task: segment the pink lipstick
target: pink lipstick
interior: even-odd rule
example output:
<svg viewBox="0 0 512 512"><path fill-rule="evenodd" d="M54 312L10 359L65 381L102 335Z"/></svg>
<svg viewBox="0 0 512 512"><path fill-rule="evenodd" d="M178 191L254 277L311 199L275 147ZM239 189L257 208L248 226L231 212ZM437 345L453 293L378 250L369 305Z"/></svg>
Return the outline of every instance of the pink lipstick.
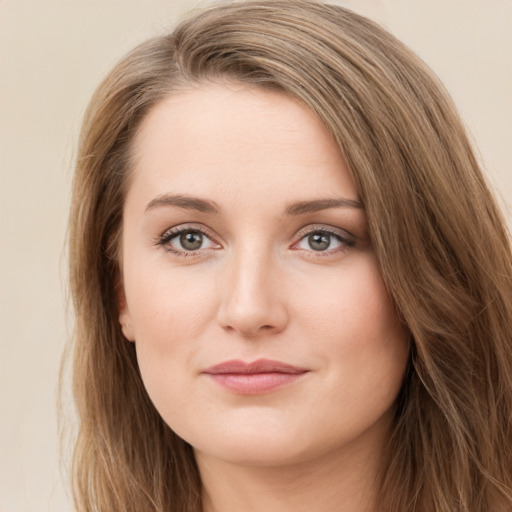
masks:
<svg viewBox="0 0 512 512"><path fill-rule="evenodd" d="M307 369L296 367L279 361L264 359L260 359L250 363L239 360L232 360L224 362L209 368L203 372L220 385L237 394L254 395L266 393L291 383L295 381L308 372Z"/></svg>

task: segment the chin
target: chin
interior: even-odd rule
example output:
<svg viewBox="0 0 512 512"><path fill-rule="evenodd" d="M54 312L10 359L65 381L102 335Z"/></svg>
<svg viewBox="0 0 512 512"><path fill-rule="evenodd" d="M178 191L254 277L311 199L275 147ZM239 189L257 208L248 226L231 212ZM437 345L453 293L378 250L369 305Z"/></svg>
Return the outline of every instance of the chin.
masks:
<svg viewBox="0 0 512 512"><path fill-rule="evenodd" d="M261 467L278 466L293 464L308 458L308 453L313 451L312 446L308 448L296 433L282 427L273 429L270 425L264 427L260 425L253 426L224 429L217 431L210 429L207 436L188 436L187 442L192 445L197 456L222 460L229 463L245 466Z"/></svg>
<svg viewBox="0 0 512 512"><path fill-rule="evenodd" d="M196 457L211 458L239 466L252 467L279 467L299 464L308 460L308 451L296 444L294 445L268 442L264 443L260 442L253 442L246 440L245 442L225 443L219 444L214 447L207 447L203 450L194 448Z"/></svg>

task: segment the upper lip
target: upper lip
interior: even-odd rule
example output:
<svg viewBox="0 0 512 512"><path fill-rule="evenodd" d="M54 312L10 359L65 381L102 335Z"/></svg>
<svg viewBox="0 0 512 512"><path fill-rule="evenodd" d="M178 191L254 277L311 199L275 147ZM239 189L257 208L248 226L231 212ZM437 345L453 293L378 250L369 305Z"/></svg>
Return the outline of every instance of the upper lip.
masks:
<svg viewBox="0 0 512 512"><path fill-rule="evenodd" d="M248 363L241 360L231 360L220 363L205 370L204 373L216 375L217 374L248 374L271 373L276 373L297 374L306 372L308 370L304 368L294 366L280 361L267 359L258 359L258 360Z"/></svg>

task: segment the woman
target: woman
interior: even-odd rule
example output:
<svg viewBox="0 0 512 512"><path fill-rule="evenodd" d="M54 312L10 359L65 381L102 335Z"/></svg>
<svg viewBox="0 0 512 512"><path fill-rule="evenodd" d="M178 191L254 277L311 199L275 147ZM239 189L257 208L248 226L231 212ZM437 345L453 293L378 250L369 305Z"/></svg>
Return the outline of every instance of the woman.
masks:
<svg viewBox="0 0 512 512"><path fill-rule="evenodd" d="M76 314L74 390L81 421L74 458L74 490L78 510L191 511L245 510L400 511L504 511L512 508L512 355L511 250L504 222L485 183L453 105L435 78L409 50L375 24L342 8L301 0L221 4L182 23L172 34L143 43L120 62L98 88L84 121L76 172L70 230L71 283Z"/></svg>

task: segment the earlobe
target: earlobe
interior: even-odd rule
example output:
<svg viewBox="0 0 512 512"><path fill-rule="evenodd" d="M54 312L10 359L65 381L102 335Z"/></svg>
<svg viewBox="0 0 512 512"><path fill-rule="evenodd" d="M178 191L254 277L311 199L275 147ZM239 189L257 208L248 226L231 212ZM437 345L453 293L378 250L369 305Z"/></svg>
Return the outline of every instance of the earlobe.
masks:
<svg viewBox="0 0 512 512"><path fill-rule="evenodd" d="M126 310L121 312L119 316L119 321L124 336L128 341L133 342L135 341L132 325L130 321L129 314Z"/></svg>
<svg viewBox="0 0 512 512"><path fill-rule="evenodd" d="M117 306L119 313L118 320L121 326L121 329L125 338L130 342L134 342L135 340L131 318L127 303L123 285L119 279L116 283L116 292Z"/></svg>

